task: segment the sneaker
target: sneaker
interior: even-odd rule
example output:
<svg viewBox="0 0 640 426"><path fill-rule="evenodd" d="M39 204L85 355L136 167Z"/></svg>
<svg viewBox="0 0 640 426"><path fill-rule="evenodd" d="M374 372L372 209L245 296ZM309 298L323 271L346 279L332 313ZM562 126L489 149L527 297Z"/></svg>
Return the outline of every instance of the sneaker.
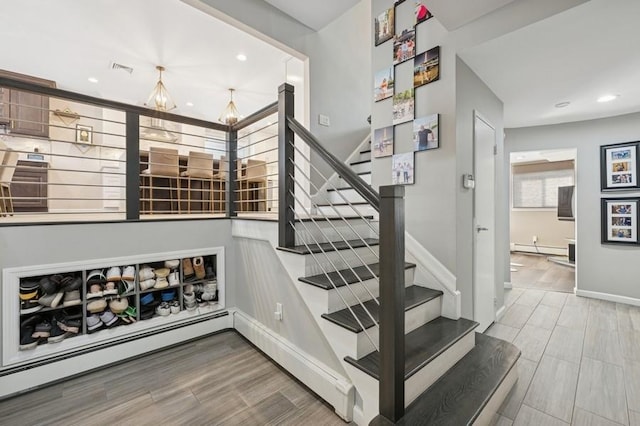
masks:
<svg viewBox="0 0 640 426"><path fill-rule="evenodd" d="M91 284L95 282L101 284L106 281L106 278L103 273L102 270L92 270L87 277L87 284Z"/></svg>
<svg viewBox="0 0 640 426"><path fill-rule="evenodd" d="M162 302L156 309L156 313L161 316L168 316L171 312L170 305L166 302Z"/></svg>
<svg viewBox="0 0 640 426"><path fill-rule="evenodd" d="M47 307L56 308L59 304L64 294L63 292L57 292L59 293L51 294L46 294L38 299L38 303L42 305Z"/></svg>
<svg viewBox="0 0 640 426"><path fill-rule="evenodd" d="M54 317L54 321L60 329L70 333L75 334L79 333L81 325L81 314L77 315L69 315L64 312L58 312Z"/></svg>
<svg viewBox="0 0 640 426"><path fill-rule="evenodd" d="M131 281L135 280L135 267L133 266L126 266L123 271L122 274L122 280L127 281Z"/></svg>
<svg viewBox="0 0 640 426"><path fill-rule="evenodd" d="M20 341L19 350L27 350L35 348L38 344L39 339L32 336L34 332L35 324L40 320L38 316L32 316L27 319L21 323L20 328Z"/></svg>
<svg viewBox="0 0 640 426"><path fill-rule="evenodd" d="M98 298L102 297L103 295L103 287L101 284L95 283L90 285L89 290L87 293L87 299Z"/></svg>
<svg viewBox="0 0 640 426"><path fill-rule="evenodd" d="M35 281L25 281L20 283L19 295L20 299L24 301L33 299L37 298L39 290L39 283Z"/></svg>
<svg viewBox="0 0 640 426"><path fill-rule="evenodd" d="M205 267L206 272L206 276L210 278L215 278L215 273L213 267L214 266L209 265Z"/></svg>
<svg viewBox="0 0 640 426"><path fill-rule="evenodd" d="M191 259L187 258L186 258L182 260L183 272L185 278L194 275L194 271Z"/></svg>
<svg viewBox="0 0 640 426"><path fill-rule="evenodd" d="M34 331L32 335L33 338L47 338L50 336L50 332L52 327L51 324L48 319L43 319L35 325Z"/></svg>
<svg viewBox="0 0 640 426"><path fill-rule="evenodd" d="M88 331L91 332L96 330L102 327L104 324L100 319L100 317L96 314L94 314L86 318L87 328Z"/></svg>
<svg viewBox="0 0 640 426"><path fill-rule="evenodd" d="M122 279L122 275L120 267L115 266L110 268L107 272L107 278L106 276L107 281L113 282L116 281L116 282L121 280Z"/></svg>
<svg viewBox="0 0 640 426"><path fill-rule="evenodd" d="M44 294L54 294L58 292L59 288L59 284L58 284L53 281L48 277L44 277L40 280L39 285L40 288Z"/></svg>
<svg viewBox="0 0 640 426"><path fill-rule="evenodd" d="M180 305L178 301L176 299L169 304L170 308L170 312L173 314L176 314L180 312Z"/></svg>
<svg viewBox="0 0 640 426"><path fill-rule="evenodd" d="M109 281L105 286L103 293L104 296L113 295L117 295L118 291L116 287L116 282L112 281Z"/></svg>
<svg viewBox="0 0 640 426"><path fill-rule="evenodd" d="M175 299L176 295L176 291L174 290L167 290L161 292L161 300L164 302L169 302Z"/></svg>
<svg viewBox="0 0 640 426"><path fill-rule="evenodd" d="M100 320L108 327L110 327L116 325L118 318L114 313L108 310L106 310L100 314Z"/></svg>
<svg viewBox="0 0 640 426"><path fill-rule="evenodd" d="M179 277L179 273L176 271L169 274L168 279L169 285L172 286L176 286L180 284Z"/></svg>
<svg viewBox="0 0 640 426"><path fill-rule="evenodd" d="M193 267L197 279L204 279L206 275L204 266L204 262L203 258L201 256L193 258Z"/></svg>
<svg viewBox="0 0 640 426"><path fill-rule="evenodd" d="M156 280L154 279L147 279L149 280L141 281L140 284L140 290L143 291L147 290L154 287L156 283Z"/></svg>
<svg viewBox="0 0 640 426"><path fill-rule="evenodd" d="M61 290L64 292L70 292L75 290L79 290L82 284L82 279L79 277L75 277L65 282L65 284L61 286Z"/></svg>
<svg viewBox="0 0 640 426"><path fill-rule="evenodd" d="M171 272L169 268L158 268L160 269L155 269L155 276L158 278L166 278L169 274Z"/></svg>
<svg viewBox="0 0 640 426"><path fill-rule="evenodd" d="M140 297L140 304L143 305L149 305L153 303L154 301L154 297L152 293L148 293L143 296Z"/></svg>
<svg viewBox="0 0 640 426"><path fill-rule="evenodd" d="M140 320L146 320L151 318L155 315L156 311L156 309L152 307L151 308L143 307L142 306L140 313Z"/></svg>
<svg viewBox="0 0 640 426"><path fill-rule="evenodd" d="M123 295L126 294L133 292L135 289L135 280L125 280L123 279L119 284L119 294Z"/></svg>
<svg viewBox="0 0 640 426"><path fill-rule="evenodd" d="M116 314L119 314L124 312L127 308L129 306L127 298L117 298L119 299L114 299L109 302L109 307L112 312Z"/></svg>
<svg viewBox="0 0 640 426"><path fill-rule="evenodd" d="M23 300L21 301L20 310L20 314L30 314L38 311L42 309L44 305L38 304L36 300L30 299L32 300Z"/></svg>
<svg viewBox="0 0 640 426"><path fill-rule="evenodd" d="M88 303L86 309L91 313L99 313L103 311L107 307L107 303L105 299L98 299Z"/></svg>
<svg viewBox="0 0 640 426"><path fill-rule="evenodd" d="M147 266L145 266L140 269L138 276L139 274L139 281L143 281L155 278L155 275L154 270Z"/></svg>
<svg viewBox="0 0 640 426"><path fill-rule="evenodd" d="M173 260L166 260L164 263L165 268L167 268L173 270L178 268L180 264L180 261L177 259Z"/></svg>
<svg viewBox="0 0 640 426"><path fill-rule="evenodd" d="M166 278L167 277L158 277L155 281L155 283L154 288L158 289L165 288L169 286L169 284Z"/></svg>
<svg viewBox="0 0 640 426"><path fill-rule="evenodd" d="M82 302L79 290L75 289L77 290L68 291L64 293L63 306L67 307L70 306L80 305Z"/></svg>
<svg viewBox="0 0 640 426"><path fill-rule="evenodd" d="M56 343L61 341L65 338L69 336L70 333L69 333L64 330L60 328L56 321L53 321L51 327L50 335L47 340L48 343Z"/></svg>

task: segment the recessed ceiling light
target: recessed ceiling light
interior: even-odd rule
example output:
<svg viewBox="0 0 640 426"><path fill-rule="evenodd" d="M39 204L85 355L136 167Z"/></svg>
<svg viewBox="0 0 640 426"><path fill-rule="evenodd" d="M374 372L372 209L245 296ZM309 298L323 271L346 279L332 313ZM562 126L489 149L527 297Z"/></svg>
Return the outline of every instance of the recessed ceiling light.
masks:
<svg viewBox="0 0 640 426"><path fill-rule="evenodd" d="M597 102L602 103L609 102L614 100L618 98L620 95L607 94L602 96L597 99Z"/></svg>
<svg viewBox="0 0 640 426"><path fill-rule="evenodd" d="M556 109L557 108L564 108L570 105L570 103L569 101L565 101L555 104Z"/></svg>
<svg viewBox="0 0 640 426"><path fill-rule="evenodd" d="M186 106L191 107L192 107L195 105L191 102L186 102Z"/></svg>
<svg viewBox="0 0 640 426"><path fill-rule="evenodd" d="M89 77L88 80L89 82L93 83L97 83L100 81L97 78L93 77Z"/></svg>
<svg viewBox="0 0 640 426"><path fill-rule="evenodd" d="M247 60L247 56L241 53L236 56L236 59L240 61L245 61Z"/></svg>

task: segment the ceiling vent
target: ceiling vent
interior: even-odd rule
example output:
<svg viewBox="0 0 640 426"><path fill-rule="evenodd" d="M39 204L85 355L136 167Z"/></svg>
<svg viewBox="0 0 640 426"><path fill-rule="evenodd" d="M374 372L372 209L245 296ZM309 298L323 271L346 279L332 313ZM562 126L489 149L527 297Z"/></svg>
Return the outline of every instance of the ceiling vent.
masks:
<svg viewBox="0 0 640 426"><path fill-rule="evenodd" d="M132 74L133 70L133 68L114 62L112 62L111 67L111 69L118 70L122 70L130 74Z"/></svg>

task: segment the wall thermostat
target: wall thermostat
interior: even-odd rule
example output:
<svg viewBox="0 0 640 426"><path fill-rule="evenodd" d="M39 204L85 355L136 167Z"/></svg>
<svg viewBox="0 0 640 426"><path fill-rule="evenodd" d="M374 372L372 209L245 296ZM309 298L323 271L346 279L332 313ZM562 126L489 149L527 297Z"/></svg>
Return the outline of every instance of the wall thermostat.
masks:
<svg viewBox="0 0 640 426"><path fill-rule="evenodd" d="M463 187L467 189L474 189L475 187L475 180L473 175L471 174L464 174L463 177Z"/></svg>

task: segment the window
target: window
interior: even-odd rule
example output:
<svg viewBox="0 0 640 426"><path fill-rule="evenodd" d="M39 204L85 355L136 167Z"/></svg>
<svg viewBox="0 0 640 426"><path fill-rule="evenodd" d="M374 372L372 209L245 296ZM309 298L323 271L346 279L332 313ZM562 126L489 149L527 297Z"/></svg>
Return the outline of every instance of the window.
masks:
<svg viewBox="0 0 640 426"><path fill-rule="evenodd" d="M514 166L513 171L512 196L512 208L556 208L558 199L558 187L563 186L569 186L574 184L574 173L572 168L568 169L529 171L522 167Z"/></svg>

